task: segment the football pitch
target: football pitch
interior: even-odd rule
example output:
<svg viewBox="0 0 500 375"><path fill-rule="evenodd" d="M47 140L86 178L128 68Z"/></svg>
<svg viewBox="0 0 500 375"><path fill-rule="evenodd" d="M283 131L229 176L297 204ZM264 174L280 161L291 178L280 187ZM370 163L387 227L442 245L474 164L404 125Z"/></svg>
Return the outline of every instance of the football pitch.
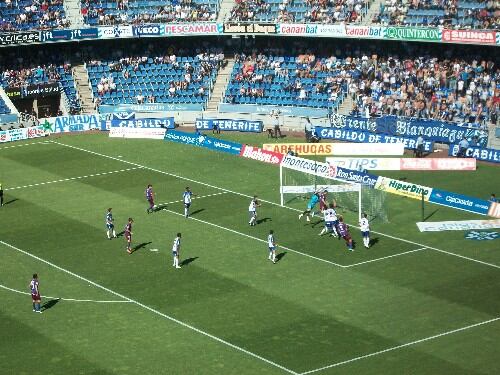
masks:
<svg viewBox="0 0 500 375"><path fill-rule="evenodd" d="M387 195L388 223L372 221L371 249L364 249L355 213L344 213L358 247L351 254L343 242L328 236L317 236L324 224L316 217L309 223L296 217L306 204L305 200L283 208L279 204L279 169L275 166L199 148L161 141L112 139L101 133L55 137L0 146L0 181L4 184L6 204L0 210L0 374L287 374L500 374L500 240L470 241L459 231L420 233L414 223L422 220L420 201ZM476 172L392 172L383 175L460 193L486 198L500 186L498 167L481 164ZM424 214L428 221L481 219L485 217L428 204ZM39 274L44 314L33 314L27 286L33 272ZM181 269L172 268L171 247L177 232L182 232ZM261 201L257 226L248 226L248 204L255 193ZM268 141L263 135L221 135L228 139L259 146ZM144 189L152 183L160 209L147 215ZM267 235L273 228L278 244L278 263L268 262ZM122 231L129 217L134 218L132 255L127 254ZM118 238L110 240L106 238L105 213L112 206ZM189 219L184 218L182 194L187 185L195 194Z"/></svg>

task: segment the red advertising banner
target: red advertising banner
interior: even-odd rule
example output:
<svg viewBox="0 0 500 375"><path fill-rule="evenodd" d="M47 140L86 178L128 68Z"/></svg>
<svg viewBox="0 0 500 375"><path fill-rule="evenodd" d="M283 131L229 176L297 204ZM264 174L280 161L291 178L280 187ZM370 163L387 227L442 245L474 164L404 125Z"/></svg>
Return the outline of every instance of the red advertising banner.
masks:
<svg viewBox="0 0 500 375"><path fill-rule="evenodd" d="M430 158L426 159L418 158L400 158L400 170L430 170L428 171L446 170L467 171L476 170L476 159L472 158Z"/></svg>
<svg viewBox="0 0 500 375"><path fill-rule="evenodd" d="M447 42L473 43L482 44L496 44L496 31L486 31L464 30L446 30L446 29L442 31L442 41Z"/></svg>
<svg viewBox="0 0 500 375"><path fill-rule="evenodd" d="M278 153L261 149L261 148L245 145L244 145L240 152L240 156L260 161L276 165L280 165L284 156L283 154Z"/></svg>

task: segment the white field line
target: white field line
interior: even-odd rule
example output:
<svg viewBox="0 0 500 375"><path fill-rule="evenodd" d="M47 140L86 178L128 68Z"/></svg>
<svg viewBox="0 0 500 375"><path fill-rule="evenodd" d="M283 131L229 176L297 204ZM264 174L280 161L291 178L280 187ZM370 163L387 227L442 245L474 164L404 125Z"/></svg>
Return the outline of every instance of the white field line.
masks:
<svg viewBox="0 0 500 375"><path fill-rule="evenodd" d="M0 147L0 150L11 148L14 148L28 146L38 144L46 144L50 142L48 141L40 141L36 142L33 142L21 144L15 145L4 146Z"/></svg>
<svg viewBox="0 0 500 375"><path fill-rule="evenodd" d="M75 302L83 302L104 303L131 303L131 301L123 300L99 300L81 299L77 299L58 297L54 297L42 295L43 298L52 299ZM30 293L21 291L16 289L10 288L1 284L0 283L0 288L16 293L26 295L30 295Z"/></svg>
<svg viewBox="0 0 500 375"><path fill-rule="evenodd" d="M192 197L193 200L197 200L203 198L211 197L220 195L229 193L225 191L222 192L220 192L206 195L200 196L196 196ZM155 206L159 207L171 204L179 203L184 202L183 199L178 200L169 202L161 203L160 203Z"/></svg>
<svg viewBox="0 0 500 375"><path fill-rule="evenodd" d="M424 247L413 250L407 251L400 253L382 257L369 260L352 264L344 266L342 267L347 268L358 266L363 264L375 262L386 259L399 256L417 252L428 249L427 247Z"/></svg>
<svg viewBox="0 0 500 375"><path fill-rule="evenodd" d="M142 169L139 167L132 167L134 168L130 168L117 170L105 172L96 173L83 176L80 176L62 179L45 182L38 183L20 186L8 188L9 189L5 189L5 191L15 190L19 189L32 187L50 184L70 181L83 179L87 178L100 176L118 173L134 170L138 169Z"/></svg>
<svg viewBox="0 0 500 375"><path fill-rule="evenodd" d="M137 301L103 286L84 277L70 271L46 260L16 247L1 240L0 243L14 250L26 255L55 268L72 276L118 297L135 304L140 307L177 324L207 337L213 340L253 357L293 375L298 375L298 373L247 350L211 334L179 320L173 317L163 313Z"/></svg>
<svg viewBox="0 0 500 375"><path fill-rule="evenodd" d="M193 217L189 217L188 219L203 223L235 234L261 242L267 244L267 241L235 230L228 228L212 223ZM302 255L309 258L337 266L343 268L347 267L346 266L330 261L301 252L278 244L278 247L288 251ZM184 217L184 215L180 213L167 209L163 209L163 211L166 211L176 215Z"/></svg>
<svg viewBox="0 0 500 375"><path fill-rule="evenodd" d="M492 323L500 320L500 316L495 318L491 319L474 324L463 327L438 334L414 341L396 346L372 353L347 360L339 362L326 366L308 371L302 373L299 375L305 375L314 373L318 372L350 363L360 360L375 356L396 350L418 344L424 342L432 340L445 336L467 330L480 326Z"/></svg>
<svg viewBox="0 0 500 375"><path fill-rule="evenodd" d="M189 178L142 165L115 157L78 147L54 141L49 141L52 143L67 147L99 156L122 162L127 164L136 166L162 174L174 177L216 189L237 195L249 198L253 198L253 196L237 192L216 186ZM386 237L421 247L425 247L429 249L455 256L495 268L500 269L500 265L490 263L463 256L423 244L402 238L371 230L370 232ZM286 206L282 206L277 203L260 199L261 201L266 203L298 212L302 212L301 210ZM358 226L349 224L351 226L360 229Z"/></svg>

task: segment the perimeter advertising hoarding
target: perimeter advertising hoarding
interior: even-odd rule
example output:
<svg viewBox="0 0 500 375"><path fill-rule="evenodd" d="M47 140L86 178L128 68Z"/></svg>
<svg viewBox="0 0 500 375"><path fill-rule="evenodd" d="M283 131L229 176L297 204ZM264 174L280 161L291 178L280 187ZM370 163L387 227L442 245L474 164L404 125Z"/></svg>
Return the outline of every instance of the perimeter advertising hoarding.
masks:
<svg viewBox="0 0 500 375"><path fill-rule="evenodd" d="M263 144L263 149L265 150L283 154L287 154L290 149L294 154L303 155L332 155L333 143L274 143L272 144Z"/></svg>

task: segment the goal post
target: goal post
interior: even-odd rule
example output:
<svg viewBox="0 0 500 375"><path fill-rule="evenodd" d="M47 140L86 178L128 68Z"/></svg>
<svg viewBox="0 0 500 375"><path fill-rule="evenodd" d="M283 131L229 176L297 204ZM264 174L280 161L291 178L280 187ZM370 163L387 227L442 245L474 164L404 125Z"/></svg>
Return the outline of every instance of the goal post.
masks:
<svg viewBox="0 0 500 375"><path fill-rule="evenodd" d="M280 165L280 205L302 210L313 193L324 190L328 191L328 202L334 200L340 213L346 214L353 220L360 220L363 212L367 213L370 220L377 219L388 223L388 215L385 203L386 193L360 183L336 178L336 168L326 163L294 157Z"/></svg>
<svg viewBox="0 0 500 375"><path fill-rule="evenodd" d="M289 204L306 202L314 192L326 191L332 194L338 208L356 213L359 221L361 219L362 207L362 185L358 183L342 181L325 175L321 176L286 168L280 165L280 199L281 207Z"/></svg>

